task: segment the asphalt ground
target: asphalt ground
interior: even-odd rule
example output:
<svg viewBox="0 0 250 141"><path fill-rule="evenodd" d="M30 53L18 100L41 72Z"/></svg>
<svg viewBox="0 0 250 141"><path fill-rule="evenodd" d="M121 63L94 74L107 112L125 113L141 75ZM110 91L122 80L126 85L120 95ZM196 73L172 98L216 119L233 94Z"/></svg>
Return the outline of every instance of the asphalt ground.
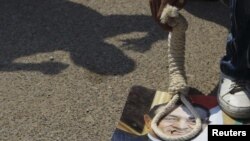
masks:
<svg viewBox="0 0 250 141"><path fill-rule="evenodd" d="M163 91L167 90L168 81L167 44L167 34L152 20L147 0L70 0L1 0L0 7L0 108L0 141L105 141L109 141L119 119L130 88L136 85ZM206 95L215 93L220 76L219 61L225 53L226 38L230 26L228 8L218 2L190 1L181 12L186 18L189 23L186 40L186 70L189 86L195 91Z"/></svg>

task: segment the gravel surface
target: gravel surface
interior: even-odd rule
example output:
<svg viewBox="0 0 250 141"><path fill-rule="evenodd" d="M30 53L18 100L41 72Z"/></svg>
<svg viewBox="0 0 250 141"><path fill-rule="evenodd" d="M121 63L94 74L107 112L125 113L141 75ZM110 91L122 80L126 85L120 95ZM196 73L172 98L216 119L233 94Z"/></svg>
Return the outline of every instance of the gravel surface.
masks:
<svg viewBox="0 0 250 141"><path fill-rule="evenodd" d="M152 89L166 90L168 81L167 65L167 33L163 32L154 22L150 16L150 11L147 0L28 0L1 0L0 5L0 106L0 141L109 141L119 119L130 89L133 85L138 85ZM228 9L218 2L190 1L182 12L189 22L189 28L187 32L186 51L186 67L189 85L203 94L209 94L215 91L219 78L219 61L225 52L225 43L230 23Z"/></svg>

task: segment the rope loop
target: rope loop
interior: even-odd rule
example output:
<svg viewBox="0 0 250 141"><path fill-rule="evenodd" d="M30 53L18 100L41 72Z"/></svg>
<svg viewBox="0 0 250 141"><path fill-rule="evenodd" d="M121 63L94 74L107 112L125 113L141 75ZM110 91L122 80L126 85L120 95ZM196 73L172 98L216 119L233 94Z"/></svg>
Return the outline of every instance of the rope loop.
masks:
<svg viewBox="0 0 250 141"><path fill-rule="evenodd" d="M185 33L188 27L188 23L184 17L179 13L177 8L170 5L167 5L164 9L161 16L161 23L167 23L174 28L169 34L168 41L168 47L169 45L168 52L169 74L169 86L168 88L169 94L173 95L172 99L156 114L152 121L151 126L156 135L162 139L166 141L184 141L189 140L197 135L201 130L201 125L202 125L200 117L191 104L186 98L187 93L188 95L189 88L187 85L186 80L184 63L185 59L185 37L186 37ZM158 127L158 125L161 119L172 111L176 104L179 100L189 109L196 119L196 124L194 128L191 132L181 136L168 136L161 131Z"/></svg>

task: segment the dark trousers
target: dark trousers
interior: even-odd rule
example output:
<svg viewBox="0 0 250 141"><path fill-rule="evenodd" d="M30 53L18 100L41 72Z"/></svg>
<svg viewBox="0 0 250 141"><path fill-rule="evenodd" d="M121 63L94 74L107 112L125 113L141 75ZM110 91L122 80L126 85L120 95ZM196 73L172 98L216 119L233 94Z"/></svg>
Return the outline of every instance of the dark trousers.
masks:
<svg viewBox="0 0 250 141"><path fill-rule="evenodd" d="M237 79L250 80L250 0L231 0L230 3L230 8L231 14L230 12L231 24L231 32L228 37L226 49L226 54L222 59L220 65L221 71L225 74L232 77Z"/></svg>

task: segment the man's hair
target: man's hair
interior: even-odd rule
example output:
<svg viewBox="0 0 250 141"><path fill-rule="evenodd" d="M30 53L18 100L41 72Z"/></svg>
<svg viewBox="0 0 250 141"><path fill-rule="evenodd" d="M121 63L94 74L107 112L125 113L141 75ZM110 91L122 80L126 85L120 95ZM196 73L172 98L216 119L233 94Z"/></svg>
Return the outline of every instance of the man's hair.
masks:
<svg viewBox="0 0 250 141"><path fill-rule="evenodd" d="M147 114L147 116L148 114L150 118L153 119L153 118L156 114L156 112L159 108L160 107L166 105L164 104L158 104L160 105L156 105L152 108L151 108Z"/></svg>
<svg viewBox="0 0 250 141"><path fill-rule="evenodd" d="M157 110L161 109L159 108L166 105L166 103L164 103L162 104L156 105L152 108L149 110L148 114L151 119L153 119L157 112ZM208 119L206 119L207 118L211 117L210 116L210 114L209 109L208 109L205 107L201 105L197 104L191 104L195 107L193 108L199 108L205 111L206 113L205 117L205 121L204 120L203 118L202 121L203 122L207 122L206 123L208 122L209 123ZM175 108L173 110L177 108L177 107L183 105L179 102L177 102Z"/></svg>
<svg viewBox="0 0 250 141"><path fill-rule="evenodd" d="M162 103L164 104L159 104L152 107L154 108L151 108L147 114L149 115L152 120L154 116L155 116L157 112L157 109L158 111L160 107L167 105L167 103ZM175 107L177 107L182 104L179 102L177 102ZM174 107L173 111L175 109Z"/></svg>

